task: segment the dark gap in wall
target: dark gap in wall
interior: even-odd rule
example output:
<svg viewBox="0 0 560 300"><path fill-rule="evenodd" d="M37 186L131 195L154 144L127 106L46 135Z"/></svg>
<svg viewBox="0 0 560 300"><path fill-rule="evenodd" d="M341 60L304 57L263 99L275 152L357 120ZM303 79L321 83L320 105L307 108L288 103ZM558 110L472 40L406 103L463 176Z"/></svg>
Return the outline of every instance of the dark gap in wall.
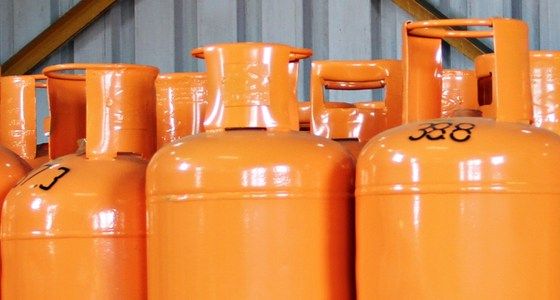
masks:
<svg viewBox="0 0 560 300"><path fill-rule="evenodd" d="M14 20L15 16L14 5L13 0L8 0L3 4L7 6L6 8L5 6L7 13L8 11L8 16L9 22L6 27L8 27L6 31L8 36L7 41L8 42L6 46L2 45L2 47L6 47L5 51L6 50L8 54L6 54L3 62L2 63L9 59L12 54L13 56L14 52L14 46L15 42L14 35Z"/></svg>
<svg viewBox="0 0 560 300"><path fill-rule="evenodd" d="M311 0L309 1L302 1L303 31L303 47L313 49L313 3L316 0ZM312 58L303 60L300 69L300 74L303 75L299 77L303 82L304 90L303 95L300 95L301 100L309 100L309 90L310 80L309 75L311 68L311 63L313 56Z"/></svg>
<svg viewBox="0 0 560 300"><path fill-rule="evenodd" d="M185 36L183 31L184 25L183 4L183 0L174 0L174 42L175 70L177 72L183 71L185 69L186 61L187 49L184 48L185 42Z"/></svg>
<svg viewBox="0 0 560 300"><path fill-rule="evenodd" d="M381 58L381 45L380 41L382 40L381 35L381 26L379 26L381 19L381 0L372 0L371 3L370 13L371 27L371 54L373 59L377 59Z"/></svg>
<svg viewBox="0 0 560 300"><path fill-rule="evenodd" d="M370 30L371 38L371 59L382 59L381 40L382 42L381 29L381 0L371 0L370 3L370 16L371 32ZM376 89L371 91L372 99L384 100L384 89Z"/></svg>
<svg viewBox="0 0 560 300"><path fill-rule="evenodd" d="M522 4L520 1L516 0L512 0L511 3L511 9L512 9L511 13L512 13L511 17L517 19L522 19Z"/></svg>
<svg viewBox="0 0 560 300"><path fill-rule="evenodd" d="M121 7L122 2L118 2L111 9L109 13L105 18L107 17L105 27L109 26L110 33L110 41L111 61L114 63L121 63L123 60L123 54L121 41L121 37L122 25L121 27L122 5Z"/></svg>
<svg viewBox="0 0 560 300"><path fill-rule="evenodd" d="M182 35L184 39L183 42L183 51L178 55L183 55L185 63L181 71L185 71L194 72L200 71L198 63L199 59L193 58L190 53L193 48L200 47L198 40L198 26L197 15L198 13L197 0L183 0L182 9L183 10L182 15L183 16L182 21L183 26Z"/></svg>
<svg viewBox="0 0 560 300"><path fill-rule="evenodd" d="M541 32L541 19L540 14L537 14L537 17L533 19L534 23L532 25L536 30L535 34L530 38L534 41L534 50L541 50L541 39L542 41ZM533 6L534 4L534 9L538 12L540 11L541 7L540 1L531 2ZM518 0L516 1L522 2L522 0Z"/></svg>
<svg viewBox="0 0 560 300"><path fill-rule="evenodd" d="M237 14L237 41L240 42L244 42L247 40L246 37L246 19L247 15L246 10L247 4L245 0L237 0L236 4Z"/></svg>
<svg viewBox="0 0 560 300"><path fill-rule="evenodd" d="M121 35L121 48L124 54L121 57L123 62L130 63L135 63L135 0L120 0L121 10L121 28L122 26Z"/></svg>
<svg viewBox="0 0 560 300"><path fill-rule="evenodd" d="M59 5L58 0L50 0L50 22L51 24L55 22L58 19L59 15Z"/></svg>

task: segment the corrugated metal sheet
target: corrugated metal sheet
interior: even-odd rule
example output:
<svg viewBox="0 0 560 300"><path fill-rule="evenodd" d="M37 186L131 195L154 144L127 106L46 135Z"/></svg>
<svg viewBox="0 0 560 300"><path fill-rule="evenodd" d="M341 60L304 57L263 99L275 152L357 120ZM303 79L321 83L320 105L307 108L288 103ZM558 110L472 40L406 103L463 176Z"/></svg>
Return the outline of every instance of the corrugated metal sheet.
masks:
<svg viewBox="0 0 560 300"><path fill-rule="evenodd" d="M190 49L202 45L222 42L243 41L260 41L286 43L301 47L308 47L314 50L313 59L356 59L399 58L401 41L400 28L403 22L411 17L397 7L389 0L210 0L120 0L112 9L71 42L52 55L49 59L36 69L38 73L44 65L66 62L120 62L156 65L164 72L203 70L203 64L189 55ZM450 18L499 16L520 18L529 23L532 49L560 49L559 19L554 14L560 10L560 1L552 0L523 1L519 0L429 0ZM4 61L75 4L79 0L1 0L0 5L0 61ZM472 62L451 48L447 66L455 68L472 68ZM301 99L306 99L310 61L303 63L299 90ZM371 97L371 93L357 93L352 99ZM46 114L46 105L41 105L41 115ZM331 93L330 97L336 97L341 94Z"/></svg>

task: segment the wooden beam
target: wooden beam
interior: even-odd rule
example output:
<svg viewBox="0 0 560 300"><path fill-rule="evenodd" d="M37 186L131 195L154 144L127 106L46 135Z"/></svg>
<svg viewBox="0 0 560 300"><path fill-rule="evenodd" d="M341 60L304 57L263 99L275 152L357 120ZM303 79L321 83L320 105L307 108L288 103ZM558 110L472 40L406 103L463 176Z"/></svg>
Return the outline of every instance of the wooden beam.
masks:
<svg viewBox="0 0 560 300"><path fill-rule="evenodd" d="M444 19L448 19L448 17L425 0L392 0L395 4L410 14L417 20ZM454 47L465 56L472 59L482 54L494 52L487 46L477 39L473 38L455 38L446 40L447 43ZM465 30L465 28L461 28L449 27L450 30Z"/></svg>
<svg viewBox="0 0 560 300"><path fill-rule="evenodd" d="M82 0L78 3L20 50L6 61L2 66L3 75L19 75L27 73L44 60L51 54L83 30L100 16L118 0Z"/></svg>

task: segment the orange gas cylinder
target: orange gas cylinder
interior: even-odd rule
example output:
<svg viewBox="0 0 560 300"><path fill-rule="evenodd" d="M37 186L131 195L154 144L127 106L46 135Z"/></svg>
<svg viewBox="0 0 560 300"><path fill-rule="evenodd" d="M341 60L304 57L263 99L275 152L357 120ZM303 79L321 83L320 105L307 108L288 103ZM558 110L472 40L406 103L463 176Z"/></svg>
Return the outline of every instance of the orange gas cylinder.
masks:
<svg viewBox="0 0 560 300"><path fill-rule="evenodd" d="M297 101L290 94L287 66L289 60L310 54L310 50L293 48L282 44L238 43L216 45L193 50L194 55L206 59L209 102L205 120L206 133L187 137L160 149L151 160L147 173L148 213L148 283L149 299L351 299L354 291L353 270L352 198L354 169L352 159L345 149L333 141L300 132L291 115L297 116L296 106L286 102Z"/></svg>
<svg viewBox="0 0 560 300"><path fill-rule="evenodd" d="M157 100L156 104L157 134L157 143L159 149L164 145L186 136L200 133L204 131L203 122L204 110L207 104L206 79L204 73L173 73L159 75L156 81L156 92Z"/></svg>
<svg viewBox="0 0 560 300"><path fill-rule="evenodd" d="M530 51L530 70L533 107L534 126L547 129L560 135L560 95L558 87L558 83L560 79L560 51ZM491 74L489 70L493 67L494 61L493 54L487 54L478 57L475 61L476 70L481 76L479 79L479 92L482 99L480 104L491 103L492 94L491 93ZM492 113L495 108L492 104L484 108L486 113Z"/></svg>
<svg viewBox="0 0 560 300"><path fill-rule="evenodd" d="M36 88L46 88L46 84L42 81L46 80L46 77L42 75L27 75L23 76L8 76L0 78L0 86L2 86L0 94L0 143L17 154L29 163L33 169L48 161L48 151L44 151L47 145L37 145L36 112Z"/></svg>
<svg viewBox="0 0 560 300"><path fill-rule="evenodd" d="M527 25L521 21L509 19L410 21L403 26L403 56L405 67L404 114L407 124L378 135L364 148L358 160L356 197L357 265L358 299L560 299L560 160L560 138L549 131L529 126L532 117L529 75ZM500 103L493 118L462 118L430 119L441 115L441 39L455 37L493 37L496 63L492 71L493 100ZM446 26L486 26L492 28L487 31L449 31Z"/></svg>
<svg viewBox="0 0 560 300"><path fill-rule="evenodd" d="M399 60L377 60L375 61L313 61L311 72L311 86L310 93L312 114L311 127L313 134L340 141L356 158L362 147L375 135L387 129L400 125L402 118L402 66ZM330 104L324 100L324 88L336 90L357 90L385 88L385 99L381 101L373 101L353 103L346 103L346 107L336 103Z"/></svg>
<svg viewBox="0 0 560 300"><path fill-rule="evenodd" d="M147 160L155 150L155 90L154 83L158 73L157 68L144 66L126 65L66 64L47 67L43 70L47 77L62 80L71 77L85 77L87 126L85 153L70 154L51 161L32 172L14 188L6 198L2 212L1 232L2 275L2 299L146 299L145 198L145 171ZM62 70L85 69L85 75L63 74ZM56 136L56 131L65 129L52 127L52 139ZM58 113L52 113L52 122L57 124Z"/></svg>
<svg viewBox="0 0 560 300"><path fill-rule="evenodd" d="M477 79L474 70L464 70L444 69L442 73L442 92L441 96L442 100L442 117L463 116L481 116L481 113L478 109L477 94Z"/></svg>

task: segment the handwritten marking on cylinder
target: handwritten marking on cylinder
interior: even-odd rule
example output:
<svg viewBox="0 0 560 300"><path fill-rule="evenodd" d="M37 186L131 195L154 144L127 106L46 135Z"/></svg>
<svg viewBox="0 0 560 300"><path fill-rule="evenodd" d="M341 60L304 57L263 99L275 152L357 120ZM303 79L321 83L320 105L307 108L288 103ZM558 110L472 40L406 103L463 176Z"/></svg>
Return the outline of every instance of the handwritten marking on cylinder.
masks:
<svg viewBox="0 0 560 300"><path fill-rule="evenodd" d="M40 189L45 190L49 190L56 184L58 180L65 176L70 170L69 168L64 167L60 167L57 169L62 171L62 173L58 175L53 178L52 182L45 186L46 185L40 184L39 187Z"/></svg>
<svg viewBox="0 0 560 300"><path fill-rule="evenodd" d="M435 123L429 122L431 123L426 123L420 124L418 129L419 135L417 136L411 135L407 138L412 141L417 141L423 138L425 138L431 141L446 139L446 136L450 127L454 126L452 131L448 134L450 139L456 142L464 142L470 139L472 132L471 130L475 128L475 125L471 123L460 123L454 124L450 122L439 122Z"/></svg>

